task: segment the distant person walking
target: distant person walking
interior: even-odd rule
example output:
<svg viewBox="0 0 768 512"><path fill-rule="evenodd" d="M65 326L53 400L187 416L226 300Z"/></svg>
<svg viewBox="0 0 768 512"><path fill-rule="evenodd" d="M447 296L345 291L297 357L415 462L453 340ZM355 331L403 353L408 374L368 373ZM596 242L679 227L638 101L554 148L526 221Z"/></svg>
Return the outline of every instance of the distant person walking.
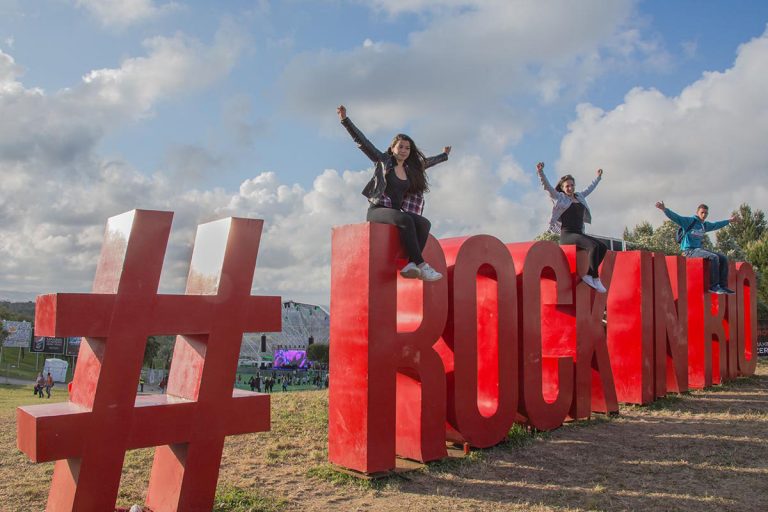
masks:
<svg viewBox="0 0 768 512"><path fill-rule="evenodd" d="M560 235L560 245L575 245L579 248L586 250L589 258L589 268L587 273L582 277L582 281L600 293L606 293L606 289L599 278L598 269L608 250L604 243L597 239L584 233L585 223L591 223L591 212L586 198L596 187L601 180L603 172L602 168L597 170L597 176L587 188L579 192L575 191L575 179L570 173L561 177L553 189L544 172L544 163L540 161L537 165L537 173L546 192L550 195L553 205L549 226L549 231Z"/></svg>
<svg viewBox="0 0 768 512"><path fill-rule="evenodd" d="M695 215L689 217L679 215L665 206L664 202L660 201L654 206L663 211L665 215L682 229L682 236L680 240L680 246L683 256L690 258L704 258L710 261L710 292L720 294L732 294L736 293L728 287L728 261L725 255L702 248L702 244L707 232L713 231L726 226L731 223L736 223L741 220L737 215L733 215L730 219L714 222L705 221L709 213L709 207L705 204L700 204L697 208Z"/></svg>
<svg viewBox="0 0 768 512"><path fill-rule="evenodd" d="M368 221L398 226L401 241L408 258L408 263L399 271L404 278L416 278L426 281L435 281L444 277L423 260L422 252L426 245L431 227L431 222L422 216L424 205L424 193L428 191L427 169L439 163L447 161L451 146L445 146L441 154L431 157L425 157L408 134L396 134L389 147L383 152L376 148L351 121L347 116L345 107L341 105L337 109L340 121L366 156L375 164L374 174L361 193L367 197L370 204L366 217Z"/></svg>
<svg viewBox="0 0 768 512"><path fill-rule="evenodd" d="M51 397L51 389L54 385L54 381L52 377L50 372L48 372L45 381L45 390L47 395L47 399ZM42 393L41 391L41 395L42 397Z"/></svg>
<svg viewBox="0 0 768 512"><path fill-rule="evenodd" d="M34 389L35 393L39 398L43 398L43 393L46 383L46 379L41 371L36 380Z"/></svg>

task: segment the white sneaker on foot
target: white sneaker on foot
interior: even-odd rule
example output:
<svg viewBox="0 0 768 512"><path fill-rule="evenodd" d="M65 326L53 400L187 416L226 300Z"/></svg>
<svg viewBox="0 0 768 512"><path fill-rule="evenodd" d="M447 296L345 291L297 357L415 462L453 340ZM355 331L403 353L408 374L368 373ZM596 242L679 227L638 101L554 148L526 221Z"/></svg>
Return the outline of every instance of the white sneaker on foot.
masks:
<svg viewBox="0 0 768 512"><path fill-rule="evenodd" d="M442 274L436 271L430 266L425 262L418 266L421 272L420 279L427 281L435 281L440 280L443 276Z"/></svg>
<svg viewBox="0 0 768 512"><path fill-rule="evenodd" d="M591 287L596 289L596 285L592 276L588 275L584 275L581 279L584 283Z"/></svg>
<svg viewBox="0 0 768 512"><path fill-rule="evenodd" d="M601 293L605 293L608 291L607 290L602 283L599 277L595 278L593 278L593 283L595 284L595 288L597 292Z"/></svg>
<svg viewBox="0 0 768 512"><path fill-rule="evenodd" d="M414 262L409 262L406 266L401 269L400 273L402 277L407 278L413 279L422 277L422 272L420 268Z"/></svg>

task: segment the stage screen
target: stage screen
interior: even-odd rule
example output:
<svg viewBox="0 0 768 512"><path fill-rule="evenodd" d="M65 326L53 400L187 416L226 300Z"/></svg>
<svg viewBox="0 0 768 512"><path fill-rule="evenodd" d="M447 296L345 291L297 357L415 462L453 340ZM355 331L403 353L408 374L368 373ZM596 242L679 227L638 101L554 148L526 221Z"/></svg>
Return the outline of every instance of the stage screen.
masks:
<svg viewBox="0 0 768 512"><path fill-rule="evenodd" d="M310 365L307 359L305 350L297 350L277 349L274 354L273 368L306 368Z"/></svg>

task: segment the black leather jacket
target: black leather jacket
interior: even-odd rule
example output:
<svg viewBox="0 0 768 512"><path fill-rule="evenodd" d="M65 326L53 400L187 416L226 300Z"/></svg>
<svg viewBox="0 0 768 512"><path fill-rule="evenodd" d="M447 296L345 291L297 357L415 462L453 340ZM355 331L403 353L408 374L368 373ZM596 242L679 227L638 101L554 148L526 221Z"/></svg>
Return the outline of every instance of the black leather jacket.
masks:
<svg viewBox="0 0 768 512"><path fill-rule="evenodd" d="M396 164L394 156L389 152L382 152L376 148L354 124L348 116L341 122L363 153L375 164L374 175L364 188L362 194L368 198L371 203L376 204L386 189L385 170L388 172L393 170ZM425 158L424 166L425 170L430 167L448 160L448 156L445 152L435 156Z"/></svg>

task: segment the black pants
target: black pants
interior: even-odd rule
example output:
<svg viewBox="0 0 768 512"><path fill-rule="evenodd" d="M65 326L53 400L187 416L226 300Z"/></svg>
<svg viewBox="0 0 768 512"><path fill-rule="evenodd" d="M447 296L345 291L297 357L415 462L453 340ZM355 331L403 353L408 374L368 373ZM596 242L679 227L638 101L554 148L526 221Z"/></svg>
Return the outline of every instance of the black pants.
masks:
<svg viewBox="0 0 768 512"><path fill-rule="evenodd" d="M562 231L560 235L560 245L575 245L579 248L587 250L589 260L589 268L588 275L598 278L598 269L606 254L607 248L605 244L595 238L582 233Z"/></svg>
<svg viewBox="0 0 768 512"><path fill-rule="evenodd" d="M417 214L406 212L392 208L377 206L372 206L368 209L367 216L367 221L394 225L399 228L400 238L408 256L408 260L418 265L423 262L422 252L427 242L431 224L427 219Z"/></svg>

